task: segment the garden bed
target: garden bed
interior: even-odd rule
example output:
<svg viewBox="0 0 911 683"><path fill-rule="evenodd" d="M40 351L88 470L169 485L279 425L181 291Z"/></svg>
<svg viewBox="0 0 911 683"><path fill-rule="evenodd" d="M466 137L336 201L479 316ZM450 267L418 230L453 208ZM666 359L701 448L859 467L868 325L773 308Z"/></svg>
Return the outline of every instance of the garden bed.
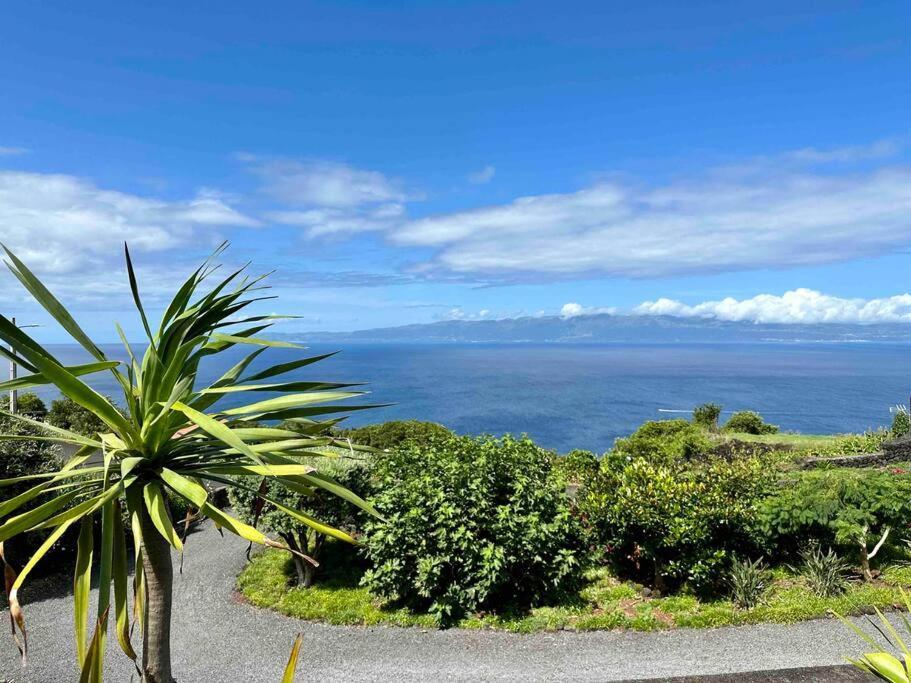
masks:
<svg viewBox="0 0 911 683"><path fill-rule="evenodd" d="M827 616L834 612L844 615L870 613L874 607L882 609L901 608L901 588L911 588L911 566L900 563L886 567L877 580L868 583L852 582L844 593L836 597L822 598L811 592L801 576L783 568L774 569L770 586L761 604L750 610L737 609L728 599L701 600L693 595L650 596L636 583L619 581L604 569L589 570L585 585L575 600L566 604L535 608L520 614L475 614L455 623L460 628L490 628L523 633L562 630L583 631L625 629L649 631L682 627L701 628L764 623L790 623ZM287 553L269 549L255 557L238 578L238 590L251 604L305 620L341 625L380 625L437 628L439 623L436 617L385 604L359 585L360 570L356 566L324 567L329 578L310 588L289 587L294 571Z"/></svg>

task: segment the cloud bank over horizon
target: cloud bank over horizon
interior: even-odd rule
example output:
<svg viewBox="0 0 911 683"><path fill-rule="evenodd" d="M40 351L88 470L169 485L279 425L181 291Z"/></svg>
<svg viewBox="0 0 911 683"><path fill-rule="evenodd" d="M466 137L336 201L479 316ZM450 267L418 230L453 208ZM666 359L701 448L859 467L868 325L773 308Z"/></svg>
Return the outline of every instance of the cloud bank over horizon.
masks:
<svg viewBox="0 0 911 683"><path fill-rule="evenodd" d="M103 306L125 241L146 259L151 294L166 291L190 253L229 236L248 243L279 238L273 247L287 259L281 289L413 286L446 291L435 301L423 291L416 298L447 303L449 319L501 319L522 310L553 311L565 319L608 312L768 323L911 323L911 293L882 298L841 298L785 281L789 291L740 299L729 297L692 304L664 297L636 304L635 281L815 266L899 253L911 245L911 162L895 158L905 147L900 139L888 139L867 144L823 149L809 147L746 160L738 166L715 166L677 178L647 183L628 179L599 180L575 191L521 196L496 204L413 217L427 196L402 178L336 161L234 154L245 187L230 193L203 186L167 198L112 188L72 174L0 169L0 238L65 296ZM459 287L559 285L572 297L578 280L625 280L624 306L598 306L552 298L544 304L531 297L473 304L452 297ZM496 168L488 165L461 182L481 186L495 178ZM307 258L310 245L325 259L325 267ZM0 290L0 300L11 301L17 296ZM339 245L335 251L318 249L326 244ZM670 279L667 291L680 291ZM367 243L363 256L352 258ZM252 231L263 237L241 237Z"/></svg>
<svg viewBox="0 0 911 683"><path fill-rule="evenodd" d="M631 314L711 319L735 322L807 324L832 323L861 324L884 323L911 323L911 294L907 293L883 298L866 299L858 298L844 298L827 295L812 289L798 288L780 295L762 294L746 299L739 300L732 297L690 305L668 298L644 302L633 309Z"/></svg>

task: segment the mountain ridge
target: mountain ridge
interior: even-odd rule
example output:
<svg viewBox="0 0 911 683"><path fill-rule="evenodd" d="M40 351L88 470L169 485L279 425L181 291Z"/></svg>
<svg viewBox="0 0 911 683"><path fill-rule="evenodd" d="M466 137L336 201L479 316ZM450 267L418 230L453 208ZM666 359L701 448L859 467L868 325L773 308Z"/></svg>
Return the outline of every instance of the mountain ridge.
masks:
<svg viewBox="0 0 911 683"><path fill-rule="evenodd" d="M615 343L773 342L911 342L911 324L895 323L852 324L848 323L761 323L666 316L619 315L604 313L571 317L551 316L531 316L490 320L452 320L343 332L314 331L302 333L284 333L279 336L312 342L381 343Z"/></svg>

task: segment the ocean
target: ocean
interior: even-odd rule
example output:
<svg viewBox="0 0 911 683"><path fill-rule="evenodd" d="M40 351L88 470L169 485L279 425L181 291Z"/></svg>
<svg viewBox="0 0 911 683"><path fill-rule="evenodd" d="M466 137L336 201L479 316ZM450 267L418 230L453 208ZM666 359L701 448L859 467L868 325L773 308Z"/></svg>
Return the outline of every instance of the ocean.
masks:
<svg viewBox="0 0 911 683"><path fill-rule="evenodd" d="M338 355L294 373L296 379L368 382L369 395L363 402L393 404L382 408L354 413L347 421L350 426L401 418L437 421L462 434L528 434L542 445L563 452L579 447L601 453L644 421L685 415L697 404L711 401L722 404L726 412L753 409L785 430L824 434L861 431L890 423L889 406L908 401L911 384L908 360L911 345L894 343L773 343L687 344L583 344L408 344L346 345ZM200 382L212 381L250 349L222 353L223 358L202 368ZM89 360L78 346L52 345L47 348L67 365ZM85 378L98 390L116 398L119 387L108 373ZM277 349L266 352L254 368L298 357L301 352ZM124 358L121 347L104 346L112 358ZM305 353L316 354L339 349L315 345ZM56 397L54 390L37 392L46 400ZM223 405L236 405L243 400L230 395Z"/></svg>

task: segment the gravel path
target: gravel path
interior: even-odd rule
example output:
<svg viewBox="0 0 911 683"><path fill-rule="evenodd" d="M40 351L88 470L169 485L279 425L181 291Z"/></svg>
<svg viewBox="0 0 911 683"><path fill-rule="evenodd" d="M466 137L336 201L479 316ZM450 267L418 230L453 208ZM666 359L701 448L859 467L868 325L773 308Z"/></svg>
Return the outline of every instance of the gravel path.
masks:
<svg viewBox="0 0 911 683"><path fill-rule="evenodd" d="M235 577L243 565L244 543L229 534L223 538L207 523L188 539L183 576L175 576L174 672L179 683L278 682L292 643L299 630L305 634L298 680L363 681L519 680L528 681L602 681L691 676L844 664L844 655L860 653L860 641L846 628L833 620L818 620L789 626L769 625L701 630L682 629L653 633L626 632L544 633L529 635L453 629L444 631L382 627L339 627L306 623L244 604L233 592ZM0 670L11 683L46 683L77 680L72 631L72 596L64 590L58 595L29 599L25 606L31 651L28 669L22 670L11 638L0 634ZM736 680L853 680L850 671L829 671L740 677ZM106 681L128 681L133 667L113 641L108 648Z"/></svg>

